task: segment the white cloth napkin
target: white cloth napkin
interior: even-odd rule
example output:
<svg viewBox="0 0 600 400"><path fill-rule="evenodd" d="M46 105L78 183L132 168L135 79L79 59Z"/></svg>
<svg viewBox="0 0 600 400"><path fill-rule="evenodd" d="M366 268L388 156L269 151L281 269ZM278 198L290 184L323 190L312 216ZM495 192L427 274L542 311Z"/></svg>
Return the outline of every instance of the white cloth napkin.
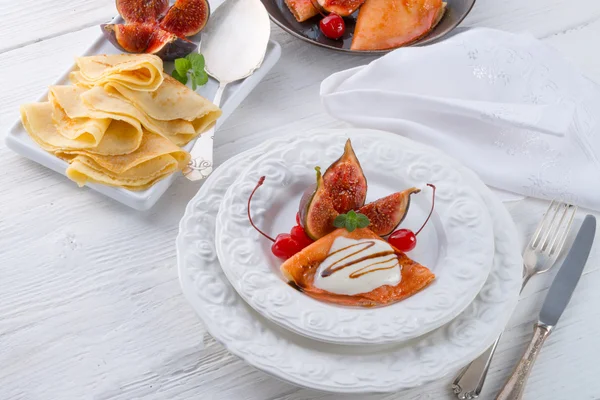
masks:
<svg viewBox="0 0 600 400"><path fill-rule="evenodd" d="M358 126L394 132L441 149L472 169L490 186L522 195L548 199L559 199L600 211L600 91L598 85L587 79L552 47L526 34L514 34L490 29L476 28L456 35L444 41L429 46L398 49L367 65L336 73L324 80L321 86L321 98L326 111L334 117Z"/></svg>

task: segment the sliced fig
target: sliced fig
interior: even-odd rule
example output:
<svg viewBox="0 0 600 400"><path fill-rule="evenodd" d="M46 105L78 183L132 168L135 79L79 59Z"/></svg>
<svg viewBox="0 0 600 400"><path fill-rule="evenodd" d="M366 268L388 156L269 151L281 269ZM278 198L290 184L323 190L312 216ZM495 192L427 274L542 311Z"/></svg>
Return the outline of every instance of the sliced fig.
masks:
<svg viewBox="0 0 600 400"><path fill-rule="evenodd" d="M178 58L184 57L197 49L197 44L183 38L181 38L174 34L158 28L156 28L155 32L145 52L157 55L162 59L166 61L172 61Z"/></svg>
<svg viewBox="0 0 600 400"><path fill-rule="evenodd" d="M380 236L386 236L393 232L398 225L403 221L408 212L410 204L410 195L420 192L420 189L413 187L400 192L395 193L370 203L359 208L358 212L367 216L371 222L368 227L376 234Z"/></svg>
<svg viewBox="0 0 600 400"><path fill-rule="evenodd" d="M124 51L132 53L142 53L147 49L155 30L154 26L150 24L130 24L126 25L120 24L102 24L101 28L106 38L116 47Z"/></svg>
<svg viewBox="0 0 600 400"><path fill-rule="evenodd" d="M210 12L210 8L207 0L177 0L174 5L170 8L165 16L160 23L161 28L182 37L187 37L192 36L200 32L205 26L208 20Z"/></svg>
<svg viewBox="0 0 600 400"><path fill-rule="evenodd" d="M335 230L333 222L338 214L335 210L327 189L326 189L321 172L319 167L317 167L317 183L306 189L300 201L299 211L301 224L307 234L311 239L316 240Z"/></svg>
<svg viewBox="0 0 600 400"><path fill-rule="evenodd" d="M116 47L124 51L132 53L146 53L155 54L164 60L169 61L186 56L197 48L197 44L182 38L149 24L103 24L101 28L106 38Z"/></svg>
<svg viewBox="0 0 600 400"><path fill-rule="evenodd" d="M116 0L116 7L119 13L127 23L149 23L158 20L167 10L169 6L169 0Z"/></svg>
<svg viewBox="0 0 600 400"><path fill-rule="evenodd" d="M355 210L363 206L365 202L367 191L367 181L360 164L353 150L350 139L346 141L343 155L328 168L323 176L323 180L328 193L332 200L335 211L341 214L346 213L351 210Z"/></svg>
<svg viewBox="0 0 600 400"><path fill-rule="evenodd" d="M355 12L366 0L317 0L320 7L324 10L330 13L335 13L343 17L345 16L349 16Z"/></svg>

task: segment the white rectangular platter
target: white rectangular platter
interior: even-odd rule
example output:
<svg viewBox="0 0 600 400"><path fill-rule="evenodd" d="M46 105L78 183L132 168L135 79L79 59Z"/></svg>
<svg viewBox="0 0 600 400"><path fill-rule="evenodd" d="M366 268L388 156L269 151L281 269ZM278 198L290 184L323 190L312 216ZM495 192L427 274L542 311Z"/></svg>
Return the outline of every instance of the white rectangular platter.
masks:
<svg viewBox="0 0 600 400"><path fill-rule="evenodd" d="M244 99L258 84L279 60L281 53L280 44L270 40L262 66L250 77L228 85L224 92L221 105L222 115L217 122L217 130L240 104ZM128 206L141 211L150 209L167 190L180 173L169 176L144 191L132 191L120 188L91 183L86 186ZM42 149L29 137L20 120L15 123L6 137L6 143L8 147L17 153L59 173L65 175L68 164ZM111 54L122 53L117 49L99 33L99 37L96 41L82 56L102 54ZM210 77L209 82L196 90L199 94L212 101L219 83ZM64 85L69 84L69 74L75 65L57 80L49 85ZM165 73L170 74L173 68L172 62L164 62ZM183 147L187 152L191 149L195 140ZM38 100L44 102L47 98L47 92ZM121 19L117 16L112 23L120 23Z"/></svg>

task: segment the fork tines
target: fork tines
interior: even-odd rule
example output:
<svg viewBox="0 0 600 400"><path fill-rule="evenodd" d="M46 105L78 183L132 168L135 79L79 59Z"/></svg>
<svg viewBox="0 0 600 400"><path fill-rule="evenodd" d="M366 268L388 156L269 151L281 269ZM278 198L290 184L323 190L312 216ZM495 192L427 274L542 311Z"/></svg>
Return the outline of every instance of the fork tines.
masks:
<svg viewBox="0 0 600 400"><path fill-rule="evenodd" d="M577 206L553 200L550 204L542 220L539 224L531 240L527 246L549 256L559 255L565 242L573 220L577 210Z"/></svg>

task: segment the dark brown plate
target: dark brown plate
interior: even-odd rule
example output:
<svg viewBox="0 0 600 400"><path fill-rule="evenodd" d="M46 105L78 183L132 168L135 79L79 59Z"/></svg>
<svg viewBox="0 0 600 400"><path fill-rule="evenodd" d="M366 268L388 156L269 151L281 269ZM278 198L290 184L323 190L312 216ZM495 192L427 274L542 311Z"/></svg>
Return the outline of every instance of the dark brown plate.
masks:
<svg viewBox="0 0 600 400"><path fill-rule="evenodd" d="M345 18L346 26L346 32L340 40L333 40L326 37L320 32L319 25L320 16L316 16L306 21L301 23L297 21L289 10L284 0L261 0L269 13L271 20L284 30L293 35L303 40L316 45L334 50L358 54L380 54L388 52L391 50L356 51L350 49L357 15L358 11L349 17ZM408 45L413 46L430 43L441 38L457 27L468 14L474 5L476 0L444 0L448 2L445 14L442 19L436 27L424 37Z"/></svg>

